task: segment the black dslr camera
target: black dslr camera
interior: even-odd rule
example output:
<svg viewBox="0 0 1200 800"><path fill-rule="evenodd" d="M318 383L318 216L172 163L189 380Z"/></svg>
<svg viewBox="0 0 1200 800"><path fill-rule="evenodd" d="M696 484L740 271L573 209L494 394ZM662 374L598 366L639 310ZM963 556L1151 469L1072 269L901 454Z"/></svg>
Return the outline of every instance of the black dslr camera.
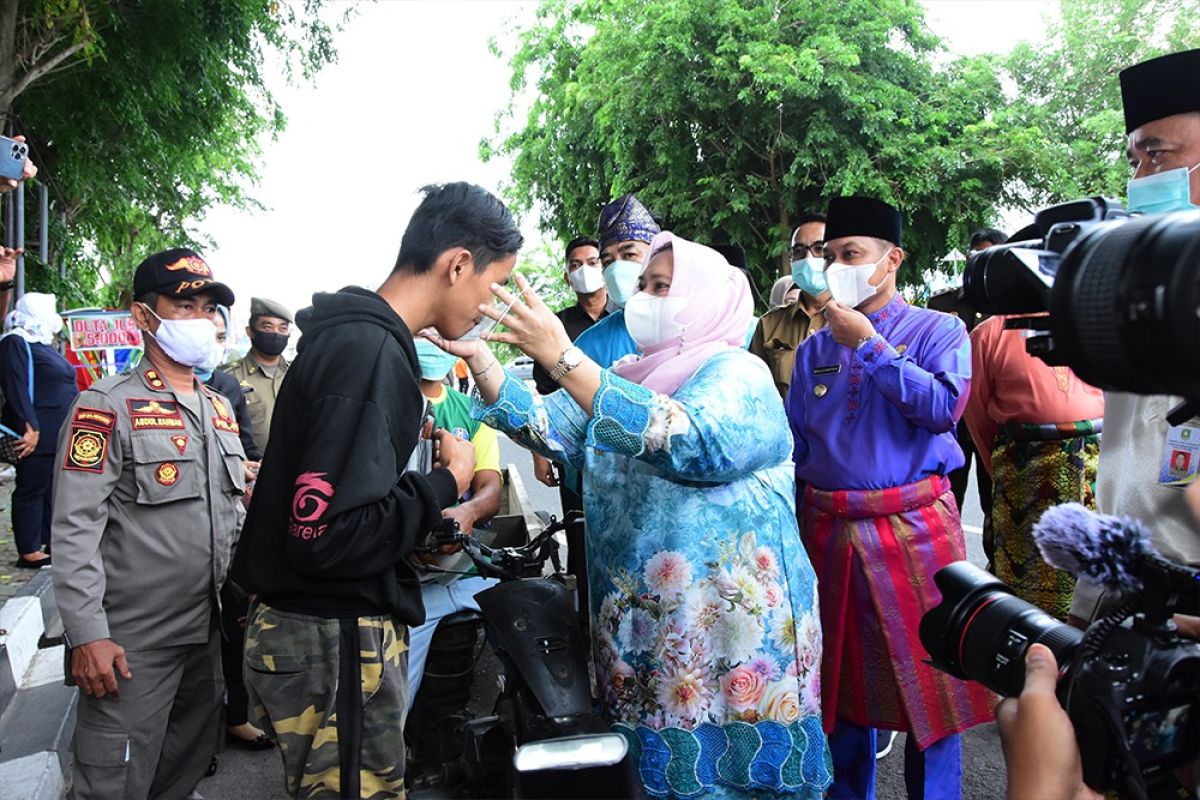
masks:
<svg viewBox="0 0 1200 800"><path fill-rule="evenodd" d="M1200 400L1200 210L1131 217L1117 201L1098 197L1074 201L1045 209L1008 243L980 251L969 258L964 274L964 296L979 312L1019 316L1007 321L1007 327L1030 330L1026 350L1054 366L1068 366L1084 381L1102 389ZM1171 413L1171 424L1180 424L1200 410L1200 403L1192 403Z"/></svg>
<svg viewBox="0 0 1200 800"><path fill-rule="evenodd" d="M920 636L934 666L963 680L974 680L1003 696L1018 696L1024 684L1026 650L1036 642L1052 649L1062 672L1057 694L1075 729L1086 784L1099 791L1118 789L1123 797L1150 797L1146 789L1170 777L1170 770L1195 760L1200 751L1200 645L1180 639L1170 618L1172 613L1197 613L1200 573L1157 557L1146 559L1133 571L1145 587L1124 603L1120 610L1082 631L1055 620L1036 607L1014 596L1005 584L968 561L955 562L940 570L934 579L944 599L921 619Z"/></svg>

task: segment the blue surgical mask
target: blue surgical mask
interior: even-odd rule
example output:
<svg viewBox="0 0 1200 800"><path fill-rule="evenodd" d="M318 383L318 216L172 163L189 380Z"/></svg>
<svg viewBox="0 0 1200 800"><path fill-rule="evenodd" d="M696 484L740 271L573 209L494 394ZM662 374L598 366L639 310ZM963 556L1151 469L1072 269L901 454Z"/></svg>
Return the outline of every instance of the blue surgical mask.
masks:
<svg viewBox="0 0 1200 800"><path fill-rule="evenodd" d="M644 268L641 261L615 260L604 268L603 272L609 298L620 307L624 307L629 298L638 291L638 280Z"/></svg>
<svg viewBox="0 0 1200 800"><path fill-rule="evenodd" d="M1190 183L1190 173L1200 167L1199 163L1192 168L1182 167L1130 180L1127 185L1127 203L1129 211L1153 214L1189 209L1194 207L1190 201L1191 190Z"/></svg>
<svg viewBox="0 0 1200 800"><path fill-rule="evenodd" d="M417 339L415 342L421 376L425 380L439 381L445 378L459 358L446 352L429 341L424 339Z"/></svg>
<svg viewBox="0 0 1200 800"><path fill-rule="evenodd" d="M792 279L799 289L815 298L829 290L824 272L824 259L810 257L792 261Z"/></svg>

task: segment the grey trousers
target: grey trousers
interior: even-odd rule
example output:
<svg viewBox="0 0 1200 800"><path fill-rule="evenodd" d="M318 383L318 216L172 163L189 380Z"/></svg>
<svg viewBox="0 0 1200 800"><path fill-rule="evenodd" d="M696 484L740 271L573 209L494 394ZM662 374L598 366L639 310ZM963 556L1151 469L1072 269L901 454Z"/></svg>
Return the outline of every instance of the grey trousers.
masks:
<svg viewBox="0 0 1200 800"><path fill-rule="evenodd" d="M126 657L132 680L118 676L119 697L94 698L80 693L74 737L74 762L72 796L76 800L142 800L149 797L176 800L189 796L206 772L220 742L221 715L224 689L220 659L219 634L214 624L207 643L146 650L127 650Z"/></svg>

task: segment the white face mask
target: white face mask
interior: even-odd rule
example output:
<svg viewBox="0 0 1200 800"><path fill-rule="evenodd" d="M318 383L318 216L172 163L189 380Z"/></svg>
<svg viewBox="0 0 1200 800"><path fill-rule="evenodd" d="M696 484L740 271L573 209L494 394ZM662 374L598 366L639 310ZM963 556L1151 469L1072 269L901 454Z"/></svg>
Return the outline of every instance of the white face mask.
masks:
<svg viewBox="0 0 1200 800"><path fill-rule="evenodd" d="M142 304L144 308L161 321L157 332L148 334L154 338L167 356L180 365L196 368L205 364L211 357L216 345L217 328L209 319L165 320L160 317L149 306Z"/></svg>
<svg viewBox="0 0 1200 800"><path fill-rule="evenodd" d="M625 303L625 324L630 335L640 348L644 350L685 334L687 326L676 321L676 317L687 305L687 299L680 297L660 297L644 292L637 292Z"/></svg>
<svg viewBox="0 0 1200 800"><path fill-rule="evenodd" d="M568 280L573 290L580 294L592 294L605 286L603 269L585 264L568 273Z"/></svg>
<svg viewBox="0 0 1200 800"><path fill-rule="evenodd" d="M825 276L832 298L843 305L853 308L857 308L877 293L883 282L878 286L872 285L869 280L875 273L880 262L886 258L894 248L889 248L880 259L875 262L861 265L850 265L836 262L826 269Z"/></svg>

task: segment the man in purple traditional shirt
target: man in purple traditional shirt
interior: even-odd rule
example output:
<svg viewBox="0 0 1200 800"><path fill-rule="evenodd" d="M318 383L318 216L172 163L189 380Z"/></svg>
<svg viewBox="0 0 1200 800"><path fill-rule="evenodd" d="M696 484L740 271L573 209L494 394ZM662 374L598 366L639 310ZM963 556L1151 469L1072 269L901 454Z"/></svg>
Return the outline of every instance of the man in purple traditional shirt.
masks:
<svg viewBox="0 0 1200 800"><path fill-rule="evenodd" d="M970 345L964 324L954 316L909 306L896 292L896 273L904 259L901 216L894 207L873 198L847 197L831 200L827 217L825 276L833 298L824 308L827 326L806 341L797 356L786 406L793 434L802 537L818 576L824 642L822 699L836 776L828 797L875 798L876 729L908 732L905 754L906 787L910 798L958 798L961 793L961 730L991 719L991 697L977 684L962 683L929 667L917 633L921 615L940 600L932 580L936 570L966 556L959 514L946 474L965 463L954 432L969 393Z"/></svg>

